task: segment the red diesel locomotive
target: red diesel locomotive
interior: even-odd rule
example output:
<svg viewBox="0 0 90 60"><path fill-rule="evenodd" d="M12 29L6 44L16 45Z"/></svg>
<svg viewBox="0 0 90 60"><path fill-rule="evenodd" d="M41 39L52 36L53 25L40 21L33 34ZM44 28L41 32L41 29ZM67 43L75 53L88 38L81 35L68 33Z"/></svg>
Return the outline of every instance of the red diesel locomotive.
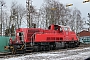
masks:
<svg viewBox="0 0 90 60"><path fill-rule="evenodd" d="M10 37L9 46L6 46L5 49L9 49L12 53L12 54L19 53L17 52L21 53L25 53L25 51L37 51L46 50L50 50L58 48L64 48L71 47L75 47L79 45L79 42L77 37L75 33L76 32L71 31L71 29L70 28L66 26L54 25L52 23L52 25L47 28L49 29L34 28L20 28L16 30L16 36L15 40L11 40L13 39L11 38Z"/></svg>

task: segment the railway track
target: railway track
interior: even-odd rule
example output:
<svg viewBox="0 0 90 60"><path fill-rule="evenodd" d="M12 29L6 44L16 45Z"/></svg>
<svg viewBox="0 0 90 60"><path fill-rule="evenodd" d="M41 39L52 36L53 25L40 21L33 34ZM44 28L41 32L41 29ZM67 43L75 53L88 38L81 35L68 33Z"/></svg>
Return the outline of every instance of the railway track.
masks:
<svg viewBox="0 0 90 60"><path fill-rule="evenodd" d="M31 55L33 53L31 53L19 54L11 55L13 54L10 53L6 54L0 54L0 58L8 58L21 56L27 55Z"/></svg>
<svg viewBox="0 0 90 60"><path fill-rule="evenodd" d="M17 57L22 56L35 54L42 53L52 52L59 51L65 51L69 50L80 49L88 47L90 47L90 44L82 44L78 47L73 48L61 49L54 50L46 51L37 52L33 52L29 53L27 52L24 54L18 54L12 55L11 53L5 54L0 54L0 58L6 58Z"/></svg>

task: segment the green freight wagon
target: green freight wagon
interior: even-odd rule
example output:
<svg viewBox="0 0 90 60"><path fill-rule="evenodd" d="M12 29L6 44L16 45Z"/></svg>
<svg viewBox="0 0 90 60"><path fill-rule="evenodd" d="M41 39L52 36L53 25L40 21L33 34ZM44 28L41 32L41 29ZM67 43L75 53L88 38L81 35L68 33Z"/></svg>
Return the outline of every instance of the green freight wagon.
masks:
<svg viewBox="0 0 90 60"><path fill-rule="evenodd" d="M1 36L0 37L0 53L10 52L8 51L10 50L5 50L4 47L9 45L9 38L11 37ZM14 40L14 37L13 38Z"/></svg>
<svg viewBox="0 0 90 60"><path fill-rule="evenodd" d="M84 37L80 37L79 39L81 43L89 44L90 42L90 36L82 36Z"/></svg>

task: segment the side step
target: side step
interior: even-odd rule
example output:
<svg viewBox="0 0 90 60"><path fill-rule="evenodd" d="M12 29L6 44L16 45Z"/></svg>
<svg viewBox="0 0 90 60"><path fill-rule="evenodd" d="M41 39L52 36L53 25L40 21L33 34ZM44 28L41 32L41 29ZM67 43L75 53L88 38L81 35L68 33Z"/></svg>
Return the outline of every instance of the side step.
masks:
<svg viewBox="0 0 90 60"><path fill-rule="evenodd" d="M32 52L34 50L26 50L26 52Z"/></svg>
<svg viewBox="0 0 90 60"><path fill-rule="evenodd" d="M29 44L27 44L26 47L26 51L33 51L33 46L32 46Z"/></svg>

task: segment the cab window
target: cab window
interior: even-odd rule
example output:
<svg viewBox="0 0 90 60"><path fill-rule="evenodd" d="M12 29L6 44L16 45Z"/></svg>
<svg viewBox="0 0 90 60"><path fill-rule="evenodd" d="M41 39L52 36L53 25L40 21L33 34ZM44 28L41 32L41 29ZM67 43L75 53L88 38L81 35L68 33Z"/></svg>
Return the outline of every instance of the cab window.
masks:
<svg viewBox="0 0 90 60"><path fill-rule="evenodd" d="M68 31L68 28L66 27L63 28L65 29L63 30Z"/></svg>

